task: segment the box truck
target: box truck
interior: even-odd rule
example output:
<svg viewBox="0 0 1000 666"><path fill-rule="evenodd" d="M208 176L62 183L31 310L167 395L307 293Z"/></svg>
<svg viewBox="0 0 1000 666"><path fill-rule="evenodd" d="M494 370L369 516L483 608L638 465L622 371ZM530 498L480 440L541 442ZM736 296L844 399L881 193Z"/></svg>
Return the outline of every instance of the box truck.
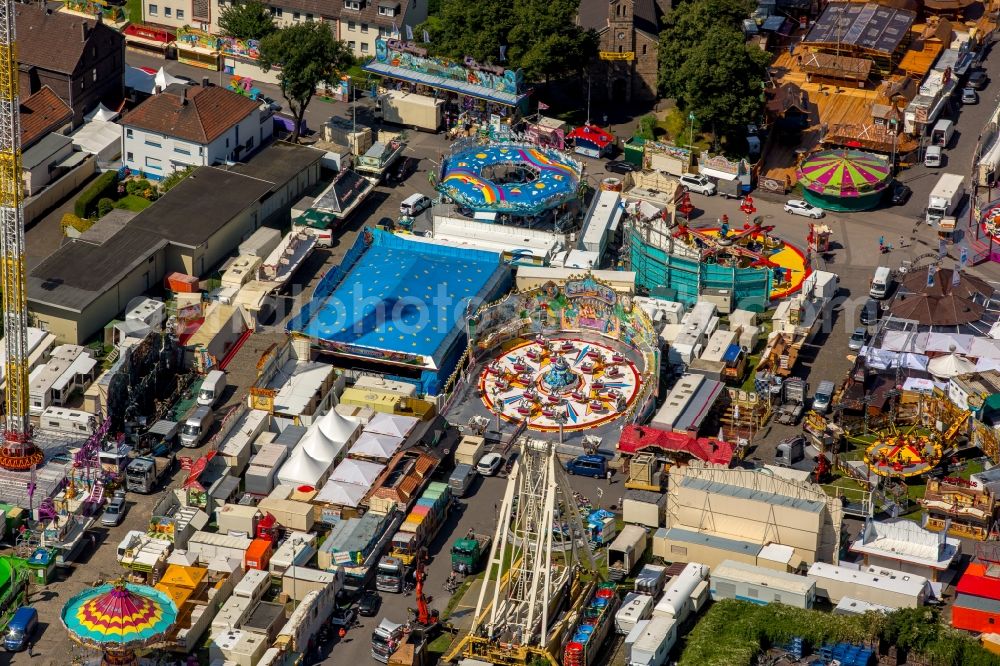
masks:
<svg viewBox="0 0 1000 666"><path fill-rule="evenodd" d="M389 91L378 98L374 117L382 122L391 123L429 132L437 132L442 125L443 115L443 100L422 95L397 91Z"/></svg>
<svg viewBox="0 0 1000 666"><path fill-rule="evenodd" d="M938 223L944 218L954 214L964 193L964 176L946 173L941 175L929 196L926 217L927 224Z"/></svg>

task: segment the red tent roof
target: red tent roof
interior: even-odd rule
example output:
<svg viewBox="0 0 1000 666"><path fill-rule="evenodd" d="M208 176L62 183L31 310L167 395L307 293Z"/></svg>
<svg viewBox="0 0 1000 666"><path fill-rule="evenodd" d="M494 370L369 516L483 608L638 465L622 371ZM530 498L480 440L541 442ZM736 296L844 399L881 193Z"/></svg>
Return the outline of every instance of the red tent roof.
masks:
<svg viewBox="0 0 1000 666"><path fill-rule="evenodd" d="M684 453L703 461L715 464L728 465L732 462L734 451L733 444L713 438L699 438L685 434L666 431L647 426L628 425L623 430L617 449L623 453L633 454L648 447L652 447L675 453Z"/></svg>
<svg viewBox="0 0 1000 666"><path fill-rule="evenodd" d="M599 127L595 125L585 125L574 129L568 136L578 141L582 140L592 143L602 149L614 141L614 136Z"/></svg>
<svg viewBox="0 0 1000 666"><path fill-rule="evenodd" d="M979 563L970 563L955 589L957 593L992 599L1000 601L1000 578L986 575L987 566Z"/></svg>

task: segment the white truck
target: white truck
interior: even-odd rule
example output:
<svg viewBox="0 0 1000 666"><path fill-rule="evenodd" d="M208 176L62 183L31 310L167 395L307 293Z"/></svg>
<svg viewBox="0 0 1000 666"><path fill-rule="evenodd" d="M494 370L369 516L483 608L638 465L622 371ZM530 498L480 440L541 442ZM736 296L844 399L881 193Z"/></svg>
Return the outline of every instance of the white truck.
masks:
<svg viewBox="0 0 1000 666"><path fill-rule="evenodd" d="M643 527L632 525L626 525L608 549L608 569L610 578L615 581L619 581L629 576L632 571L641 560L647 545L647 532Z"/></svg>
<svg viewBox="0 0 1000 666"><path fill-rule="evenodd" d="M942 219L954 214L964 193L964 175L942 174L929 196L926 217L927 224L940 223Z"/></svg>
<svg viewBox="0 0 1000 666"><path fill-rule="evenodd" d="M126 467L126 489L131 492L146 494L151 493L163 477L174 467L175 455L171 452L164 456L140 456L133 459Z"/></svg>

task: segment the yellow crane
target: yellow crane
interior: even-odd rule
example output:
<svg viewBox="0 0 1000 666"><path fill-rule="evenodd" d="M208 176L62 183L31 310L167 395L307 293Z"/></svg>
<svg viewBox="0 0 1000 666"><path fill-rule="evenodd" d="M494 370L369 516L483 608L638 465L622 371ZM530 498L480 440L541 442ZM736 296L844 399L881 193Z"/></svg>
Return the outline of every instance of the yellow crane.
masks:
<svg viewBox="0 0 1000 666"><path fill-rule="evenodd" d="M11 0L1 0L0 5L0 287L2 291L6 382L3 442L0 446L0 467L24 472L42 463L43 455L33 442L29 414L29 383L27 337L27 294L24 248L23 194L19 116L18 73L15 24L15 3Z"/></svg>

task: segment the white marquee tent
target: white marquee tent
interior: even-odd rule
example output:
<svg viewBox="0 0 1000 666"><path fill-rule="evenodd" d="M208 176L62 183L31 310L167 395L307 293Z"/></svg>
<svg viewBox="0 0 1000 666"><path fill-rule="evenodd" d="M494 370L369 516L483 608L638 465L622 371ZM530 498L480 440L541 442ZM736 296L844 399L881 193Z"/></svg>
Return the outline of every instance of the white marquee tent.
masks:
<svg viewBox="0 0 1000 666"><path fill-rule="evenodd" d="M420 419L414 417L383 413L377 413L365 428L365 432L382 434L405 439L413 431Z"/></svg>
<svg viewBox="0 0 1000 666"><path fill-rule="evenodd" d="M349 455L388 460L404 445L404 438L364 431L349 451Z"/></svg>
<svg viewBox="0 0 1000 666"><path fill-rule="evenodd" d="M295 486L302 485L310 485L317 488L325 481L331 466L329 462L322 462L311 456L301 444L294 449L288 460L282 466L278 473L277 477L280 484Z"/></svg>
<svg viewBox="0 0 1000 666"><path fill-rule="evenodd" d="M932 359L928 364L927 371L933 376L939 378L946 379L960 375L971 373L976 371L976 366L969 360L954 353Z"/></svg>

